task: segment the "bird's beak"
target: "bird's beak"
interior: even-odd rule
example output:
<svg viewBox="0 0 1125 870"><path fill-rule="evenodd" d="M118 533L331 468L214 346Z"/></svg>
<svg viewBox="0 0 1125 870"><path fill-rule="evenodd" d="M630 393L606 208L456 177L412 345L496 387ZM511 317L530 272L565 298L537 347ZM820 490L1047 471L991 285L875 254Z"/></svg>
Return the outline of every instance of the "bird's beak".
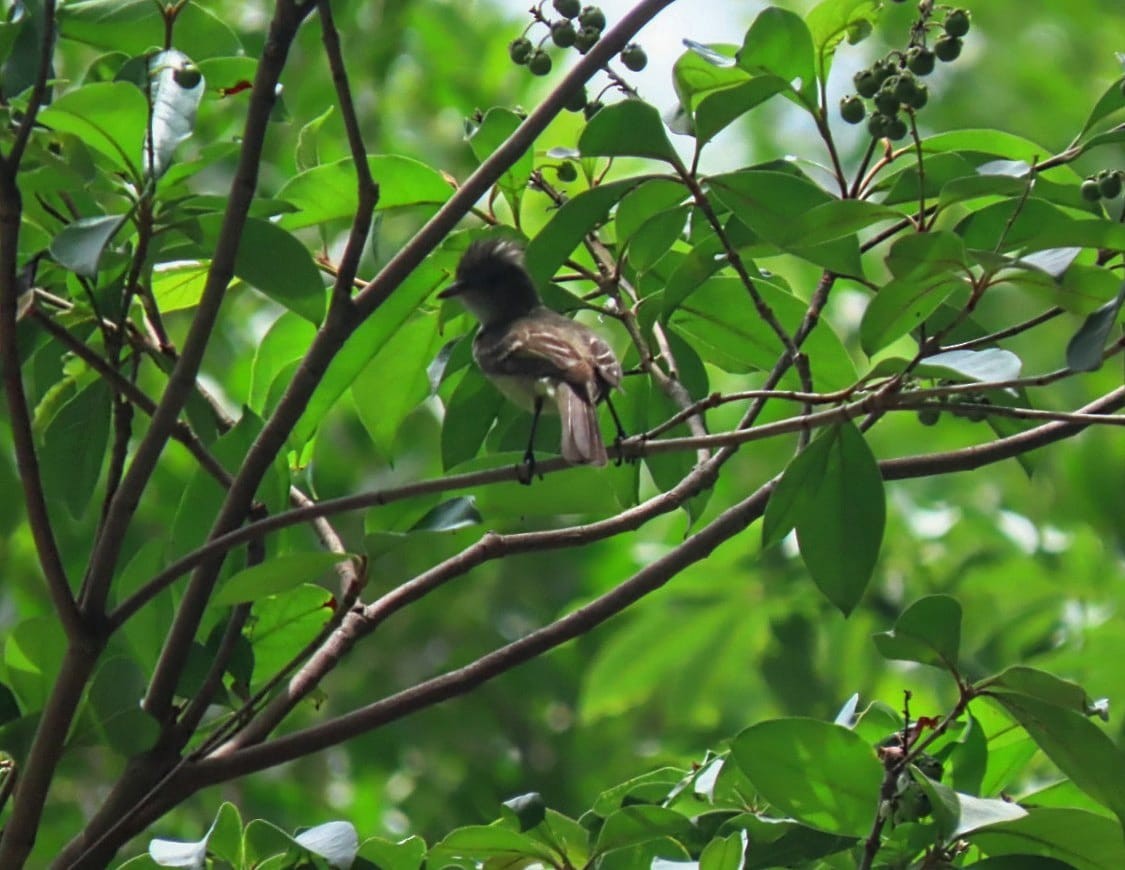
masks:
<svg viewBox="0 0 1125 870"><path fill-rule="evenodd" d="M439 293L437 298L444 299L454 297L461 294L465 289L463 282L455 281L444 290Z"/></svg>

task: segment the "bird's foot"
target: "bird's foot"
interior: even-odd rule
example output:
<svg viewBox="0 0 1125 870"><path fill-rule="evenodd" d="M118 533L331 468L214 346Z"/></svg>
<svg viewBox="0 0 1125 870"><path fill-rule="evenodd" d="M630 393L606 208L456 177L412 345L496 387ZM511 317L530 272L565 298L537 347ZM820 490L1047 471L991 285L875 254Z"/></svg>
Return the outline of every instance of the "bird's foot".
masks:
<svg viewBox="0 0 1125 870"><path fill-rule="evenodd" d="M535 475L536 463L535 457L533 452L529 450L525 454L522 462L517 468L517 475L520 483L526 486L530 486ZM541 473L539 478L542 479Z"/></svg>

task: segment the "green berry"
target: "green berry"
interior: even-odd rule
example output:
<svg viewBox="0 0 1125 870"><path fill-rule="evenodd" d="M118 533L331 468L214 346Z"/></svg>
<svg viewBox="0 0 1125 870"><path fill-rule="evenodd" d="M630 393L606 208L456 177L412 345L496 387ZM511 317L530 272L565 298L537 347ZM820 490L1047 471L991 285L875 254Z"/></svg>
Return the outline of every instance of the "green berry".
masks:
<svg viewBox="0 0 1125 870"><path fill-rule="evenodd" d="M954 9L947 17L944 24L944 29L949 36L956 37L963 37L969 32L970 26L969 16L967 10L963 9Z"/></svg>
<svg viewBox="0 0 1125 870"><path fill-rule="evenodd" d="M603 108L603 102L596 100L587 103L583 110L585 118L588 122L594 115Z"/></svg>
<svg viewBox="0 0 1125 870"><path fill-rule="evenodd" d="M533 52L533 46L530 40L525 37L521 37L512 41L509 45L509 55L512 62L522 65L527 63Z"/></svg>
<svg viewBox="0 0 1125 870"><path fill-rule="evenodd" d="M538 76L545 76L551 71L552 63L550 56L544 51L540 49L535 51L528 61L528 67L532 74Z"/></svg>
<svg viewBox="0 0 1125 870"><path fill-rule="evenodd" d="M581 7L580 0L553 0L554 9L561 15L569 19L575 18L579 15Z"/></svg>
<svg viewBox="0 0 1125 870"><path fill-rule="evenodd" d="M583 110L587 103L587 93L584 85L580 90L574 93L565 106L568 111L575 112L579 112Z"/></svg>
<svg viewBox="0 0 1125 870"><path fill-rule="evenodd" d="M647 56L643 49L637 43L629 43L623 50L620 55L620 59L624 66L634 72L638 72L644 69L647 64Z"/></svg>
<svg viewBox="0 0 1125 870"><path fill-rule="evenodd" d="M565 162L558 165L555 169L558 180L564 182L571 182L577 179L577 170L571 162Z"/></svg>
<svg viewBox="0 0 1125 870"><path fill-rule="evenodd" d="M557 21L551 25L551 37L554 44L562 48L566 48L575 44L577 33L573 25L569 20L564 19Z"/></svg>
<svg viewBox="0 0 1125 870"><path fill-rule="evenodd" d="M1088 178L1081 183L1080 190L1082 198L1090 202L1097 202L1101 197L1100 183L1092 178Z"/></svg>
<svg viewBox="0 0 1125 870"><path fill-rule="evenodd" d="M596 30L599 34L605 29L606 23L606 19L604 14L600 8L595 6L586 6L581 11L578 17L579 23L584 27L590 27Z"/></svg>
<svg viewBox="0 0 1125 870"><path fill-rule="evenodd" d="M850 124L858 124L863 120L866 114L866 109L862 99L857 96L852 95L841 98L840 105L840 112L844 121Z"/></svg>
<svg viewBox="0 0 1125 870"><path fill-rule="evenodd" d="M935 56L933 52L926 48L921 46L914 46L909 49L907 53L907 67L915 74L921 76L929 75L935 69Z"/></svg>
<svg viewBox="0 0 1125 870"><path fill-rule="evenodd" d="M899 74L894 83L892 92L899 101L905 103L909 103L913 97L916 90L917 84L912 74L908 71L904 70Z"/></svg>
<svg viewBox="0 0 1125 870"><path fill-rule="evenodd" d="M884 86L876 95L874 99L874 103L877 110L884 115L891 116L897 112L901 102L894 92L895 86L894 80L889 80Z"/></svg>
<svg viewBox="0 0 1125 870"><path fill-rule="evenodd" d="M887 138L898 141L907 135L908 131L907 124L898 116L892 118L888 121L885 134Z"/></svg>
<svg viewBox="0 0 1125 870"><path fill-rule="evenodd" d="M937 424L941 416L941 412L939 408L927 406L918 410L917 415L919 422L925 426L932 426Z"/></svg>
<svg viewBox="0 0 1125 870"><path fill-rule="evenodd" d="M925 84L919 83L915 87L914 92L911 99L907 101L908 105L912 108L916 110L923 108L928 103L928 88Z"/></svg>
<svg viewBox="0 0 1125 870"><path fill-rule="evenodd" d="M867 125L868 132L875 138L882 138L887 135L887 126L890 120L886 115L877 112L871 115L868 120Z"/></svg>
<svg viewBox="0 0 1125 870"><path fill-rule="evenodd" d="M872 69L877 78L878 82L881 84L897 73L899 68L897 64L887 58L883 58L875 62Z"/></svg>
<svg viewBox="0 0 1125 870"><path fill-rule="evenodd" d="M934 48L934 52L937 58L944 62L950 62L956 59L960 55L962 47L962 39L947 34L939 38L936 42Z"/></svg>
<svg viewBox="0 0 1125 870"><path fill-rule="evenodd" d="M600 38L600 32L593 27L583 26L578 32L576 39L575 46L581 54L586 54L597 42Z"/></svg>
<svg viewBox="0 0 1125 870"><path fill-rule="evenodd" d="M861 97L872 98L877 93L880 83L878 76L871 69L866 69L858 71L853 78L853 82L857 92Z"/></svg>
<svg viewBox="0 0 1125 870"><path fill-rule="evenodd" d="M1121 176L1114 172L1105 172L1100 175L1098 179L1098 186L1102 197L1106 199L1114 199L1121 193L1122 187Z"/></svg>

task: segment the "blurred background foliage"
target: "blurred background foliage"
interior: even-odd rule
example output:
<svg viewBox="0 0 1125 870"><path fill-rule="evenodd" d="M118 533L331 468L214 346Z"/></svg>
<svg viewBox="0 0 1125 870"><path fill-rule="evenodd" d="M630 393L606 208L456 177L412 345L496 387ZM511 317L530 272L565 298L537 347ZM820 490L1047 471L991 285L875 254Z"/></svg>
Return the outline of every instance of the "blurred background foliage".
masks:
<svg viewBox="0 0 1125 870"><path fill-rule="evenodd" d="M1125 453L1118 430L1105 428L1033 455L1033 475L1011 461L979 472L890 484L888 527L875 579L862 606L846 620L812 587L792 546L761 553L757 526L605 626L456 700L309 759L203 792L158 825L160 836L198 837L224 798L238 803L244 818L265 817L286 827L348 817L363 835L421 834L431 841L453 826L495 818L498 802L522 791L539 790L551 807L576 815L603 789L662 762L685 764L748 724L781 713L830 718L851 693L897 706L910 688L915 714L936 714L953 702L953 687L937 672L880 659L869 636L889 628L905 605L929 592L957 595L966 612L963 647L979 676L1022 661L1078 681L1095 697L1125 698ZM503 6L483 0L354 0L333 3L369 152L408 155L461 179L476 164L465 141L466 117L493 106L532 107L550 84L509 63L505 45L524 28L523 0ZM682 539L690 522L680 513L659 519L633 535L567 555L526 556L486 565L389 621L326 682L318 705L298 712L292 725L359 706L518 637L617 582ZM975 26L963 58L934 77L924 119L927 131L980 126L1006 130L1043 144L1043 156L1064 149L1107 82L1121 73L1113 52L1125 50L1125 17L1117 0L1074 0L1065 4L968 2ZM440 424L432 400L410 416L391 444L376 447L357 413L367 399L357 388L338 401L318 434L304 481L322 498L441 472ZM259 192L269 198L297 171L297 132L335 102L314 21L301 34L284 77L285 112L268 143ZM232 293L203 369L208 384L235 415L249 396L253 351L281 309L244 290ZM779 100L726 131L713 148L717 165L744 165L790 154L821 160L805 118ZM0 633L34 612L49 613L20 505L0 499ZM881 424L871 441L878 457L958 447L986 436L963 419L925 430L911 414ZM782 441L751 444L727 467L702 517L711 517L784 464L793 445ZM721 3L725 37L682 31L652 47L642 94L660 103L680 37L736 43L763 3ZM217 95L236 81L210 80L196 129L180 159L239 135L246 94ZM180 498L188 456L172 444L140 513L135 545L163 531ZM854 71L904 40L914 9L891 3L872 41L840 51L832 76L842 93ZM73 797L73 814L98 806L100 783L111 780L104 754L79 750L65 759L56 794ZM252 58L262 45L268 12L263 3L205 0L196 4L230 27ZM1064 317L1013 346L1029 372L1057 369L1076 320ZM373 561L370 597L433 563L434 549L405 546ZM340 521L349 548L360 549L365 530L407 527L431 505L409 502ZM370 275L427 215L418 211L386 217L361 273ZM484 517L485 526L512 532L555 523L522 497L519 509ZM98 75L90 47L63 42L58 75L76 81ZM330 112L315 139L321 163L348 153L338 111ZM850 349L857 349L855 296L841 290L829 315ZM535 483L534 499L549 504L594 479L578 472ZM0 492L18 492L6 423L0 418ZM538 149L573 145L580 124L567 115L540 138ZM63 552L79 553L97 517L64 522ZM224 195L234 155L198 177L196 189ZM75 818L60 811L45 819L39 842L49 845L75 829ZM38 361L29 387L37 399L58 379L58 359ZM679 0L677 23L712 14L713 2ZM1117 361L1085 382L1091 391L1121 383ZM336 257L343 238L309 232L308 244ZM528 228L545 219L550 204L529 193ZM1123 163L1101 148L1080 173ZM169 316L173 339L182 339L190 314ZM844 145L847 166L858 160L859 139ZM611 23L629 4L603 3ZM811 293L811 279L792 281L799 295ZM712 388L735 380L710 370ZM472 540L470 529L438 547ZM1018 319L998 309L995 322Z"/></svg>

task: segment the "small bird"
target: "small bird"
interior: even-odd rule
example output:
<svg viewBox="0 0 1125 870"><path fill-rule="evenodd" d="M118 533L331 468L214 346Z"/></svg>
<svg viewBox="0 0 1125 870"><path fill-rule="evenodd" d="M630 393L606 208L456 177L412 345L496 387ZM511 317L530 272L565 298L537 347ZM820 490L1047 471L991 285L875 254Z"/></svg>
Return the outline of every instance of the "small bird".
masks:
<svg viewBox="0 0 1125 870"><path fill-rule="evenodd" d="M480 369L510 400L534 414L525 462L534 473L534 439L537 422L543 409L557 410L561 420L561 453L569 463L603 466L608 460L598 421L596 403L605 400L622 439L625 433L608 396L611 390L620 386L623 369L608 344L588 328L544 306L525 267L521 248L508 240L486 239L471 244L458 264L454 283L439 294L439 298L458 298L482 325L473 342L473 356Z"/></svg>

